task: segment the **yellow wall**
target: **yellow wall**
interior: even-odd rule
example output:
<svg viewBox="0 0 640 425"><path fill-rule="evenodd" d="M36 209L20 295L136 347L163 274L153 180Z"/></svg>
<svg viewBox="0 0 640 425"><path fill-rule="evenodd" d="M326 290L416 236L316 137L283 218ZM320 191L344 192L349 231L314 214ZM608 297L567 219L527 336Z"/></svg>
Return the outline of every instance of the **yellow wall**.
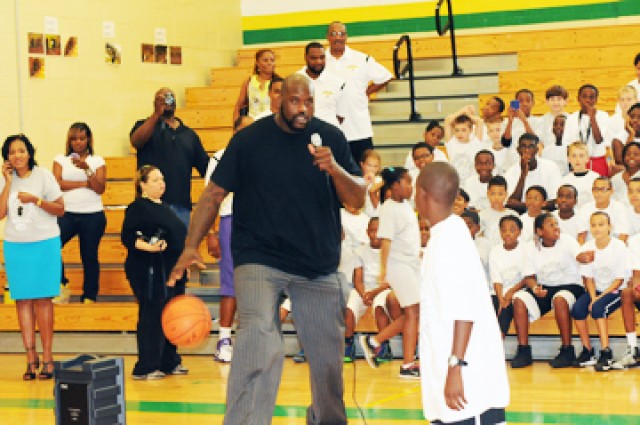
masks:
<svg viewBox="0 0 640 425"><path fill-rule="evenodd" d="M22 131L32 140L37 150L36 158L41 166L50 168L55 155L64 151L66 131L73 121L86 121L94 132L96 153L105 156L123 155L129 153L128 134L134 122L149 115L152 110L153 93L161 86L169 86L175 90L179 107L184 105L184 87L208 85L211 66L231 66L242 43L240 0L219 1L214 0L89 0L1 0L0 15L4 18L0 30L0 129L1 143L7 135ZM30 79L28 73L27 32L44 32L44 16L57 17L63 46L68 36L78 36L79 57L45 56L45 79ZM141 63L140 43L154 43L154 30L157 26L166 28L168 45L182 45L183 64L179 66ZM107 40L122 46L122 65L115 66L104 63L103 21L114 21L116 38ZM20 127L18 76L22 79L23 127Z"/></svg>

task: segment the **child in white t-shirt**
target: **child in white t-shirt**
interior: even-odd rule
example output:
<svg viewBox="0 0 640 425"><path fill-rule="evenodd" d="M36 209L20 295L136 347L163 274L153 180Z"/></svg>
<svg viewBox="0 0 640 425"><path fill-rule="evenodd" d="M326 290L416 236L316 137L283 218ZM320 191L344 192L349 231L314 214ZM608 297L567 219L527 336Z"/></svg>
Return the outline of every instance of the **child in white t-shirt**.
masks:
<svg viewBox="0 0 640 425"><path fill-rule="evenodd" d="M623 147L622 153L624 170L616 174L611 178L611 182L613 191L613 198L626 206L628 203L627 188L630 180L636 177L640 177L640 143L636 142L629 142Z"/></svg>
<svg viewBox="0 0 640 425"><path fill-rule="evenodd" d="M487 198L489 202L489 208L480 211L479 216L481 229L484 235L490 242L492 246L496 245L501 243L499 228L499 221L503 216L511 214L511 210L508 210L505 206L507 195L507 181L501 176L495 176L489 181L487 189Z"/></svg>
<svg viewBox="0 0 640 425"><path fill-rule="evenodd" d="M461 181L465 180L472 175L474 159L477 152L483 149L482 142L474 132L474 125L478 133L478 128L482 129L483 125L482 121L478 116L463 114L456 115L453 119L450 115L445 123L445 134L447 134L447 128L454 135L446 141L446 146L447 154L450 162L459 174Z"/></svg>
<svg viewBox="0 0 640 425"><path fill-rule="evenodd" d="M534 232L534 221L536 217L543 213L542 208L546 205L547 195L546 190L541 186L535 185L528 188L525 195L525 206L527 207L527 211L523 213L520 217L523 226L520 239L523 243L527 243L533 240Z"/></svg>
<svg viewBox="0 0 640 425"><path fill-rule="evenodd" d="M612 199L612 188L611 181L606 177L599 177L594 181L592 190L594 198L594 201L587 204L580 209L580 223L583 226L578 236L578 241L581 245L591 238L589 231L589 223L591 215L597 211L602 211L607 213L611 220L612 228L612 235L626 242L629 234L629 229L627 212L624 206L620 203Z"/></svg>
<svg viewBox="0 0 640 425"><path fill-rule="evenodd" d="M479 211L483 210L489 207L489 203L487 197L487 186L493 175L493 171L495 167L494 156L489 150L484 149L476 153L474 161L476 174L469 177L462 183L462 187L469 197L469 206Z"/></svg>
<svg viewBox="0 0 640 425"><path fill-rule="evenodd" d="M525 88L517 91L514 100L507 109L507 119L502 138L502 142L504 146L510 148L505 165L506 169L513 165L518 163L520 158L517 149L518 142L521 136L525 133L533 134L540 137L541 119L531 114L535 101L534 95L532 91Z"/></svg>
<svg viewBox="0 0 640 425"><path fill-rule="evenodd" d="M422 141L432 147L433 160L447 162L448 160L446 155L441 147L441 144L444 137L444 127L436 120L432 120L427 125L423 134L423 139ZM413 150L406 155L404 167L412 174L417 168L414 162L413 155Z"/></svg>
<svg viewBox="0 0 640 425"><path fill-rule="evenodd" d="M635 131L629 131L629 111L632 106L638 102L637 98L638 96L637 90L633 86L626 85L621 88L618 93L618 100L615 113L610 118L609 126L606 133L606 138L612 149L616 168L623 166L622 155L622 149L629 140L629 134L632 134L632 141L635 136Z"/></svg>
<svg viewBox="0 0 640 425"><path fill-rule="evenodd" d="M576 188L577 192L577 203L576 210L578 211L584 205L593 200L592 189L593 181L600 176L595 172L587 168L589 159L587 146L583 142L577 141L572 143L567 147L568 157L568 161L571 167L571 172L562 177L561 182L562 185L569 184Z"/></svg>
<svg viewBox="0 0 640 425"><path fill-rule="evenodd" d="M498 115L499 116L493 116L484 120L484 124L486 131L486 136L483 140L484 149L488 150L493 154L495 167L494 172L499 175L503 175L506 170L507 157L508 149L502 145L502 137L504 121L502 117Z"/></svg>
<svg viewBox="0 0 640 425"><path fill-rule="evenodd" d="M383 183L382 179L379 175L381 167L381 158L377 151L372 149L368 149L363 152L360 164L361 171L367 187L367 194L365 197L364 213L370 217L377 217L380 203L380 189Z"/></svg>
<svg viewBox="0 0 640 425"><path fill-rule="evenodd" d="M627 209L627 214L629 229L629 237L640 233L640 176L629 180L628 189L628 197L629 205Z"/></svg>
<svg viewBox="0 0 640 425"><path fill-rule="evenodd" d="M630 257L630 267L632 271L632 277L629 281L628 286L621 291L621 307L626 339L628 346L624 355L611 366L616 369L623 369L640 365L640 349L638 346L638 340L636 332L636 310L640 311L640 233L629 238L628 242L628 246Z"/></svg>
<svg viewBox="0 0 640 425"><path fill-rule="evenodd" d="M561 114L555 117L552 124L552 132L551 136L553 143L550 143L544 146L541 156L554 162L557 166L562 176L566 175L569 171L567 156L567 147L562 144L567 115Z"/></svg>
<svg viewBox="0 0 640 425"><path fill-rule="evenodd" d="M384 288L392 288L403 310L404 319L395 321L376 335L369 337L362 334L360 341L367 361L371 367L378 367L382 343L398 333L403 332L403 350L404 360L400 370L400 377L412 379L419 378L419 366L413 362L417 341L420 292L418 277L421 246L419 225L414 211L409 202L413 192L411 177L406 169L389 167L383 170L382 174L385 184L382 189L384 194L386 188L390 188L390 198L383 201L380 211L378 236L381 240L380 257L380 271L377 283ZM368 292L364 298L365 304L372 297Z"/></svg>
<svg viewBox="0 0 640 425"><path fill-rule="evenodd" d="M499 222L500 233L503 243L492 248L489 255L490 281L493 285L494 293L492 297L503 339L507 333L513 318L513 296L524 287L524 265L526 260L524 248L525 244L519 241L523 224L516 215L508 215L501 218Z"/></svg>
<svg viewBox="0 0 640 425"><path fill-rule="evenodd" d="M558 221L562 234L568 235L577 240L578 233L583 229L583 226L579 223L580 219L579 215L575 212L575 205L576 207L578 193L575 187L569 184L563 184L558 190L556 200L557 210L553 212L554 215Z"/></svg>
<svg viewBox="0 0 640 425"><path fill-rule="evenodd" d="M540 117L540 137L543 142L545 150L549 146L557 144L557 140L553 130L555 118L559 116L566 116L565 108L567 104L568 94L567 90L563 87L559 85L554 85L545 91L546 103L550 111Z"/></svg>

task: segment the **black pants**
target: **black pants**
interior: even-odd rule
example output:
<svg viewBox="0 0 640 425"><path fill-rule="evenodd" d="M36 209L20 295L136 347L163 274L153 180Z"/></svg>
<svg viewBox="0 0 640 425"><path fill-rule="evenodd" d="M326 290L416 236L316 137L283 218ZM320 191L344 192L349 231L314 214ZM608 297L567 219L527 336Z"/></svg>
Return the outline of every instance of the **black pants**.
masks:
<svg viewBox="0 0 640 425"><path fill-rule="evenodd" d="M489 409L480 415L480 425L491 425L498 424L502 423L506 421L505 416L505 409L497 409ZM474 417L462 420L453 422L444 422L437 420L430 422L433 424L461 425L478 425Z"/></svg>
<svg viewBox="0 0 640 425"><path fill-rule="evenodd" d="M77 234L79 240L80 254L83 266L83 292L81 300L88 299L96 301L99 290L99 283L100 267L98 257L98 249L100 241L104 234L106 225L106 217L104 211L92 213L78 213L66 212L63 216L58 218L58 224L60 228L61 235L60 235L62 247ZM68 282L64 273L64 264L63 264L61 281L64 285Z"/></svg>
<svg viewBox="0 0 640 425"><path fill-rule="evenodd" d="M167 297L163 296L161 291L155 290L150 298L147 289L147 282L131 282L131 286L139 304L137 331L138 360L133 370L133 375L144 375L159 370L168 373L181 363L181 358L177 352L177 348L166 339L161 324L161 317L164 306L172 297L185 294L185 283L179 283L173 288L167 288Z"/></svg>
<svg viewBox="0 0 640 425"><path fill-rule="evenodd" d="M362 155L366 149L373 149L373 145L372 138L363 139L350 141L349 140L349 145L351 152L353 158L357 165L359 166L362 159Z"/></svg>

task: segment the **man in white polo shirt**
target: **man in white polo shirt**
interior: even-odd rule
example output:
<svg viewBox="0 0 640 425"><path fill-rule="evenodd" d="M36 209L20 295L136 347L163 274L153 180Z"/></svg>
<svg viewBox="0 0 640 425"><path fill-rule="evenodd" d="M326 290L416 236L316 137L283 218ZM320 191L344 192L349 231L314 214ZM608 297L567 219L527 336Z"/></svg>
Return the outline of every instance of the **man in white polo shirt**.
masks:
<svg viewBox="0 0 640 425"><path fill-rule="evenodd" d="M345 81L341 78L325 70L326 56L323 46L317 42L310 42L305 49L305 58L306 66L297 72L308 78L313 91L315 112L314 116L340 128L340 124L344 119L346 111L346 96L344 96L345 85Z"/></svg>
<svg viewBox="0 0 640 425"><path fill-rule="evenodd" d="M363 152L373 147L373 131L368 106L369 96L385 87L392 77L391 73L381 65L376 62L374 58L363 53L349 48L346 44L347 36L346 26L342 22L335 21L328 26L327 37L329 46L326 52L326 70L344 79L346 83L345 90L345 95L347 99L347 108L345 118L342 124L342 129L349 143L354 160L359 164Z"/></svg>

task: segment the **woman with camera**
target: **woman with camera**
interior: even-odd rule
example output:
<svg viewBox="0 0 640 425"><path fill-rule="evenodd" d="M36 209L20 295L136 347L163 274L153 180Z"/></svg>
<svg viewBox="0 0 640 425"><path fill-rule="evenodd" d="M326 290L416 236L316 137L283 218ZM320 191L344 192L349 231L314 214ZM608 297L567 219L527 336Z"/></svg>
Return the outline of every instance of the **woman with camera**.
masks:
<svg viewBox="0 0 640 425"><path fill-rule="evenodd" d="M161 198L165 190L164 176L156 166L144 165L137 171L135 180L136 198L127 208L121 234L122 241L128 252L125 264L125 272L139 305L137 332L138 360L133 370L133 379L140 380L160 379L167 375L183 375L188 373L188 369L183 366L175 346L165 339L161 324L161 317L164 306L172 297L184 294L186 277L182 278L175 287L170 288L166 286L167 277L177 260L183 248L187 229L170 207L162 202Z"/></svg>

